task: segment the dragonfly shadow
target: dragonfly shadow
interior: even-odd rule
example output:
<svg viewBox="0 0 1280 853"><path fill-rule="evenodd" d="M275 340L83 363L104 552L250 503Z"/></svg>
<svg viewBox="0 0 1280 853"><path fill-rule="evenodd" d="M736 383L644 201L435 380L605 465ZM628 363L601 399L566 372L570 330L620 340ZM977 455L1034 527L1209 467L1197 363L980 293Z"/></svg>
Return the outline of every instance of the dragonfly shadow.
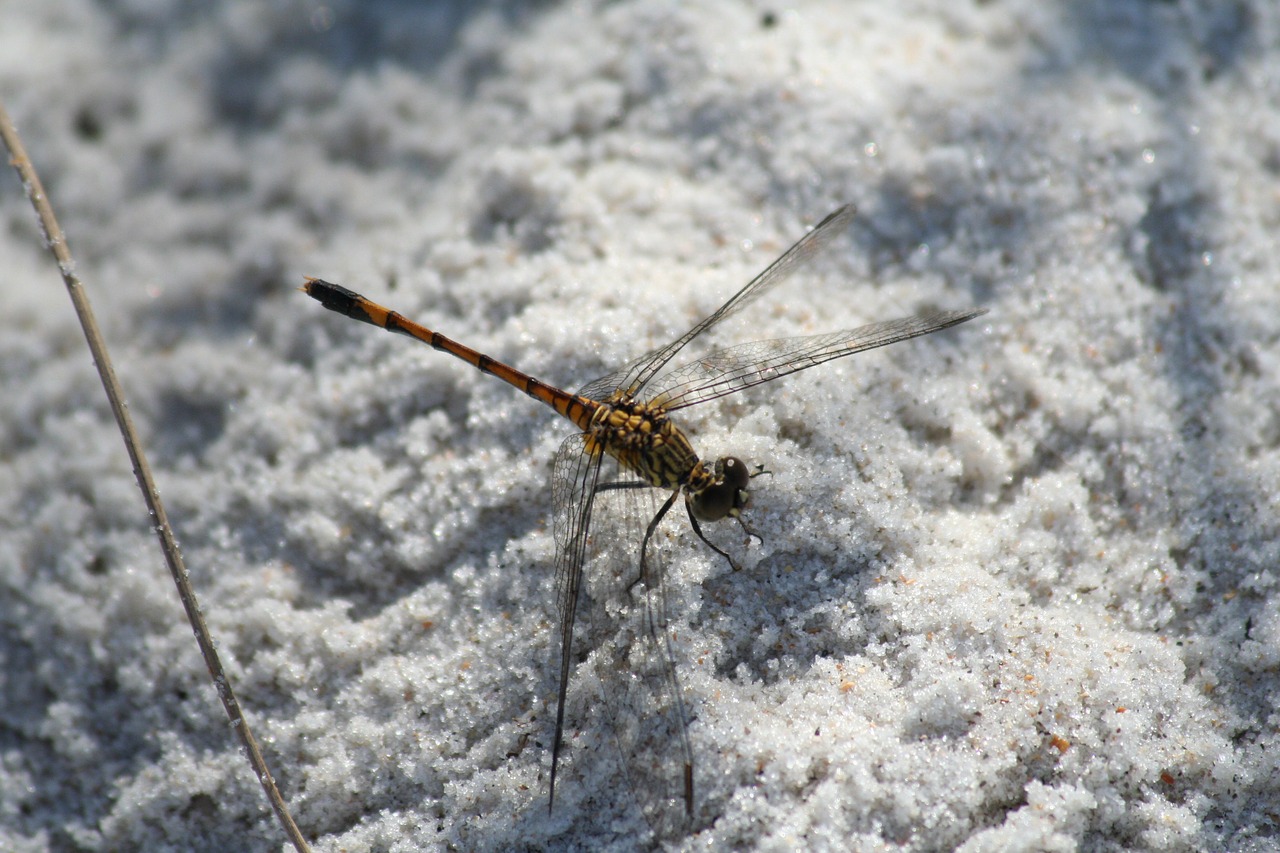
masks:
<svg viewBox="0 0 1280 853"><path fill-rule="evenodd" d="M884 561L882 549L872 546L838 554L826 548L789 548L777 550L748 570L720 574L703 582L703 606L698 618L701 623L719 625L724 646L714 668L717 676L726 680L767 685L802 676L821 658L839 658L860 653L865 641L860 632L849 632L838 614L849 609L858 610L865 591L875 583L872 567Z"/></svg>

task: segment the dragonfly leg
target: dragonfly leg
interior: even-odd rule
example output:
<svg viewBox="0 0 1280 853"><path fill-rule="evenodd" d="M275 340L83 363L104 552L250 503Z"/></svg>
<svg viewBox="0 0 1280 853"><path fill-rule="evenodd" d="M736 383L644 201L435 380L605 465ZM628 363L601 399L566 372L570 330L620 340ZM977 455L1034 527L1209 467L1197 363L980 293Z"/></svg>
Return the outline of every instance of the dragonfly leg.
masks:
<svg viewBox="0 0 1280 853"><path fill-rule="evenodd" d="M677 490L672 492L670 496L663 504L649 524L642 541L640 552L639 573L635 581L628 585L627 589L629 594L643 581L649 586L648 572L646 559L648 546L658 526L673 504L680 492Z"/></svg>
<svg viewBox="0 0 1280 853"><path fill-rule="evenodd" d="M692 528L697 536L710 548L725 559L729 564L732 570L737 571L739 567L729 554L708 540L703 533L692 509L690 502L686 499L686 506L687 512Z"/></svg>
<svg viewBox="0 0 1280 853"><path fill-rule="evenodd" d="M756 539L762 546L764 542L763 537L750 528L745 522L739 514L733 517L739 524L748 537L748 543L750 539Z"/></svg>
<svg viewBox="0 0 1280 853"><path fill-rule="evenodd" d="M752 537L762 544L764 543L763 538L748 526L739 513L734 513L732 516L739 524L747 535L749 541ZM767 475L772 476L773 472L764 468L763 464L758 464L753 472L749 473L749 478L753 479L758 476Z"/></svg>

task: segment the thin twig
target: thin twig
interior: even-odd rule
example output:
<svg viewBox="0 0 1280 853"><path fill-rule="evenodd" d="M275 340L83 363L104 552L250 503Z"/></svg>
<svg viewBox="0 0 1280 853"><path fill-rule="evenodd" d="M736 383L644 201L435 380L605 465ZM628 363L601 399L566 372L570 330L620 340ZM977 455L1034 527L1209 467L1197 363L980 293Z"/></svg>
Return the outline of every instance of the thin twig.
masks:
<svg viewBox="0 0 1280 853"><path fill-rule="evenodd" d="M94 318L88 298L75 271L73 259L38 176L4 107L0 103L0 136L10 153L10 159L34 208L47 245L56 260L76 311L126 447L151 520L209 672L231 722L283 828L298 851L310 851L309 847L291 816L244 716L220 661L192 587L148 464L135 431L121 388L112 368L106 345Z"/></svg>

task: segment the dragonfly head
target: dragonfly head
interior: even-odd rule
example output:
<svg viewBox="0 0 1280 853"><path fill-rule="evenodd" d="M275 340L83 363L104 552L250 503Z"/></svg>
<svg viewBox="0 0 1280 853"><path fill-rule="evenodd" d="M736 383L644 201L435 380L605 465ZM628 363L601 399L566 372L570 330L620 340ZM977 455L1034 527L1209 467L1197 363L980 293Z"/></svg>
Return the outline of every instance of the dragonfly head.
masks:
<svg viewBox="0 0 1280 853"><path fill-rule="evenodd" d="M691 510L697 519L705 521L715 521L727 517L737 517L748 501L748 486L751 476L745 464L735 457L724 457L716 460L713 467L713 483L690 497Z"/></svg>

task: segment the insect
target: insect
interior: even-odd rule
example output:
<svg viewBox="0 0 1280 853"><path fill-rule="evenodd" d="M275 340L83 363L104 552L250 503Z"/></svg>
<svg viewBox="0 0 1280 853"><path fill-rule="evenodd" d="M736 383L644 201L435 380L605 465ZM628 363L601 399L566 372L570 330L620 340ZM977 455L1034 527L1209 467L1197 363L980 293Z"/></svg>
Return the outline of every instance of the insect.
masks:
<svg viewBox="0 0 1280 853"><path fill-rule="evenodd" d="M769 292L846 230L856 211L848 204L834 211L711 315L674 340L570 394L410 320L337 284L310 277L301 289L331 311L422 341L510 384L572 422L579 431L565 439L555 457L552 479L559 612L558 689L548 806L552 808L561 753L576 621L586 589L585 574L593 551L602 548L595 540L597 507L613 492L655 488L669 494L646 523L627 589L645 588L647 622L636 638L649 646L650 677L666 697L666 711L678 753L674 773L687 816L694 811L693 757L667 627L661 577L651 547L656 530L677 501L681 501L694 534L735 568L732 557L705 537L700 524L730 518L740 521L754 473L736 456L703 461L673 417L677 412L838 358L949 328L986 313L981 309L922 314L819 335L752 342L714 350L668 370L669 363L688 344ZM602 462L615 459L620 478L602 475Z"/></svg>

